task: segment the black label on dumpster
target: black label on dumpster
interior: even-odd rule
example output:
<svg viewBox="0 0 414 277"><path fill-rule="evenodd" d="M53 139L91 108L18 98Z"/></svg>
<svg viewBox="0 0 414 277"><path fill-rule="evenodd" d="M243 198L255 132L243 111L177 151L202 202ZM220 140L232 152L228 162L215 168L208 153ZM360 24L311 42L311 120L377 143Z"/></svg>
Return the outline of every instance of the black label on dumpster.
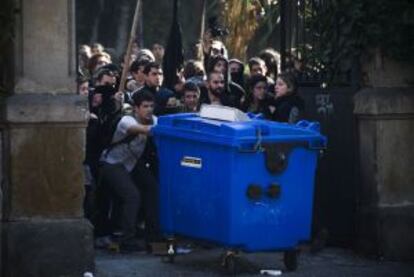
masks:
<svg viewBox="0 0 414 277"><path fill-rule="evenodd" d="M184 156L181 161L181 166L196 168L202 168L202 160L199 158L187 156Z"/></svg>

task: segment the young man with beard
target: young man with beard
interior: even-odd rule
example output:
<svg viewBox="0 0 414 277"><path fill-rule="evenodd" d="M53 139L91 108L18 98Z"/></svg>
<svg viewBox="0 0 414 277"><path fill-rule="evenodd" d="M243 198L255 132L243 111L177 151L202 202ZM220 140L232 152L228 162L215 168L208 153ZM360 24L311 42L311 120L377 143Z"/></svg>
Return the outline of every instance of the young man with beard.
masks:
<svg viewBox="0 0 414 277"><path fill-rule="evenodd" d="M208 74L207 81L207 85L209 104L220 105L224 105L223 101L225 89L225 81L224 76L221 72L217 71L213 71Z"/></svg>
<svg viewBox="0 0 414 277"><path fill-rule="evenodd" d="M147 167L140 160L145 148L147 137L150 133L151 128L156 124L157 118L153 116L154 104L154 97L148 92L134 94L134 116L123 116L117 126L111 144L101 155L101 185L112 193L121 203L120 212L121 219L122 236L119 243L121 250L132 251L143 250L143 246L135 239L137 223L137 216L140 208L143 206L145 214L146 238L147 243L158 240L159 236L158 219L158 201L157 197L158 185L155 177Z"/></svg>
<svg viewBox="0 0 414 277"><path fill-rule="evenodd" d="M208 72L217 71L222 73L224 78L224 94L222 99L222 104L226 106L234 107L240 109L245 98L245 92L243 88L231 80L231 76L229 71L228 60L222 56L218 56L210 59L209 66L207 70Z"/></svg>

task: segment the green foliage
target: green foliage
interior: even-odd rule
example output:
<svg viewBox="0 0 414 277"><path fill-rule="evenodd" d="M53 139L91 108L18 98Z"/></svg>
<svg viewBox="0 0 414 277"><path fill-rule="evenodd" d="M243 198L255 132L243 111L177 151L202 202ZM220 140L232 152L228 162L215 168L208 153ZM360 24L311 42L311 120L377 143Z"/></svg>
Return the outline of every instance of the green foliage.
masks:
<svg viewBox="0 0 414 277"><path fill-rule="evenodd" d="M280 26L279 22L280 12L279 5L277 1L270 1L262 5L262 15L258 21L258 27L254 35L253 39L250 40L248 48L248 56L253 56L257 55L259 51L268 47L279 49Z"/></svg>
<svg viewBox="0 0 414 277"><path fill-rule="evenodd" d="M393 1L383 0L338 0L334 1L326 1L322 7L315 9L316 14L308 14L308 21L307 28L310 30L317 30L314 34L314 44L308 58L318 61L320 65L324 66L333 73L337 72L339 67L343 67L344 61L367 54L367 50L374 49L381 49L382 53L396 60L408 62L414 62L414 1L410 0L397 0Z"/></svg>

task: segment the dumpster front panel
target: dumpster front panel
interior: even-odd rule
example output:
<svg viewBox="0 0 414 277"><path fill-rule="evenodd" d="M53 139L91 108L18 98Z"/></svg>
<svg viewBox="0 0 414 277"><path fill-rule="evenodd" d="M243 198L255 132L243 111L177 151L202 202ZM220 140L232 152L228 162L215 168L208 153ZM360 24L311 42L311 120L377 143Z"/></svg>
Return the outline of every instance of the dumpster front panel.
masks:
<svg viewBox="0 0 414 277"><path fill-rule="evenodd" d="M168 153L168 155L160 155L160 159L166 160L166 162L160 162L160 172L164 172L160 176L160 199L161 209L160 220L162 231L166 234L176 234L223 243L228 239L228 215L227 198L229 194L229 176L225 163L219 171L216 166L221 161L231 160L230 153L219 146L202 144L196 142L188 143L180 139L166 138L159 140L159 153Z"/></svg>
<svg viewBox="0 0 414 277"><path fill-rule="evenodd" d="M294 148L288 158L289 165L283 173L274 175L268 172L264 166L265 160L263 152L249 153L241 153L236 150L193 142L189 143L182 140L168 139L168 143L162 143L160 151L166 150L162 147L168 147L168 163L161 163L160 172L168 172L160 176L161 206L161 223L162 229L165 234L188 236L192 238L206 240L225 246L238 248L248 251L259 251L294 248L300 241L308 240L310 236L311 225L313 190L313 180L315 167L316 153L301 147ZM247 192L250 185L256 185L261 188L262 194L259 199L248 199ZM269 197L267 192L270 186L276 184L280 186L280 196L273 198Z"/></svg>
<svg viewBox="0 0 414 277"><path fill-rule="evenodd" d="M269 173L264 166L264 153L250 154L242 153L238 155L235 172L242 172L234 176L229 197L232 199L230 210L230 218L229 245L237 246L246 251L259 251L294 248L300 241L308 240L310 237L313 199L313 181L316 157L315 152L297 146L289 155L288 166L282 173L274 175ZM260 187L261 193L257 199L250 199L247 194L248 188L253 185ZM270 190L272 186L280 188L278 194L272 194Z"/></svg>

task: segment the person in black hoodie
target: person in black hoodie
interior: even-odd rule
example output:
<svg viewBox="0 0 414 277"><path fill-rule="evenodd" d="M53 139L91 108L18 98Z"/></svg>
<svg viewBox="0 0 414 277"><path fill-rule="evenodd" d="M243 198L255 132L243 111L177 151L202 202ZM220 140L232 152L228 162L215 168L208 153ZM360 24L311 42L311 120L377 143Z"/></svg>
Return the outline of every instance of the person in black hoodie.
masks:
<svg viewBox="0 0 414 277"><path fill-rule="evenodd" d="M99 181L100 171L100 164L99 159L103 150L108 146L112 137L112 133L111 126L122 113L119 103L119 99L115 98L116 90L113 84L105 84L96 86L89 94L89 109L90 113L88 123L86 130L86 141L84 166L86 176L90 176L90 182L85 187L84 209L85 217L90 220L94 227L95 241L97 246L107 237L109 237L116 220L116 216L108 216L112 204L112 211L118 210L114 206L113 198L107 190L102 187ZM100 245L105 248L108 245Z"/></svg>
<svg viewBox="0 0 414 277"><path fill-rule="evenodd" d="M271 116L272 120L282 122L287 122L293 124L300 120L305 107L303 99L298 95L297 90L297 83L294 75L290 73L280 73L277 78L274 89L274 98L273 102L268 106L271 112Z"/></svg>
<svg viewBox="0 0 414 277"><path fill-rule="evenodd" d="M229 69L231 76L231 80L242 87L242 88L246 90L246 85L247 85L245 81L244 70L245 66L244 65L240 60L234 58L229 60Z"/></svg>

